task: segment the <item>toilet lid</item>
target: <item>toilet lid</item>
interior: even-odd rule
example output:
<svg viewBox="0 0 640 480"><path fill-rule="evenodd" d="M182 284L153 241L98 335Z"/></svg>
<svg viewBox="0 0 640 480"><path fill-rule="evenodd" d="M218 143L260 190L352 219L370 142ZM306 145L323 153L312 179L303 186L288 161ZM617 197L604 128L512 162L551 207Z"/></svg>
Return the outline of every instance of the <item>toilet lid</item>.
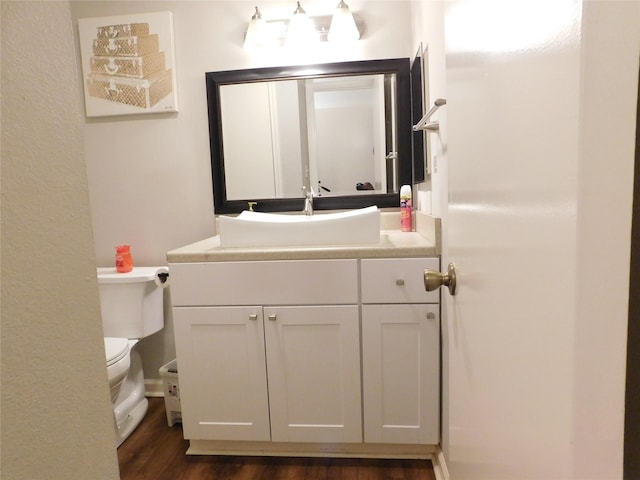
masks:
<svg viewBox="0 0 640 480"><path fill-rule="evenodd" d="M126 356L129 350L129 344L128 339L124 338L104 337L106 360L107 366L110 366L117 362Z"/></svg>

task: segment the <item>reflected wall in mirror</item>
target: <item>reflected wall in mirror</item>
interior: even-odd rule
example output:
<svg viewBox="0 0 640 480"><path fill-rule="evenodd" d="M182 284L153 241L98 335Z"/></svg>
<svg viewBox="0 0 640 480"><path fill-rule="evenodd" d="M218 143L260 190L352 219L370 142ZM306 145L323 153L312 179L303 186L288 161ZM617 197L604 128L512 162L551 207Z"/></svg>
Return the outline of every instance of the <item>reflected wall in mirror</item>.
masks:
<svg viewBox="0 0 640 480"><path fill-rule="evenodd" d="M385 98L389 106L390 127L395 126L394 75L369 75L288 80L224 85L220 87L221 113L227 200L239 200L249 198L293 198L301 196L301 186L312 186L317 193L327 196L356 194L358 185L369 185L371 193L394 193L394 184L387 181L385 157L396 150L393 128L385 136ZM253 129L250 142L246 142L247 130L245 118L250 118ZM394 179L397 165L391 164L390 177Z"/></svg>
<svg viewBox="0 0 640 480"><path fill-rule="evenodd" d="M206 73L215 213L237 213L247 208L248 202L257 202L256 211L285 211L303 209L302 187L312 187L319 196L313 201L316 209L355 208L372 205L383 207L397 206L399 186L411 182L411 129L409 58L216 72Z"/></svg>

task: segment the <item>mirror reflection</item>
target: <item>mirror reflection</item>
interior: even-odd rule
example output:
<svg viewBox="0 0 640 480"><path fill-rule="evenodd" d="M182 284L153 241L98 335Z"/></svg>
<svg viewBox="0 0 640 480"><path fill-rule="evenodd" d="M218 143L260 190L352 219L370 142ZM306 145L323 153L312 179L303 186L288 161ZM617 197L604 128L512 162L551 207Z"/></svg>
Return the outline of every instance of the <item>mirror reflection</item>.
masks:
<svg viewBox="0 0 640 480"><path fill-rule="evenodd" d="M302 207L303 187L312 188L317 196L315 203L316 209L355 208L368 205L397 206L397 193L401 184L410 183L411 177L409 59L396 59L298 67L275 68L207 73L207 84L215 208L217 213L234 213L246 209L248 201L257 202L256 210L269 211L295 210Z"/></svg>
<svg viewBox="0 0 640 480"><path fill-rule="evenodd" d="M313 188L317 195L351 195L360 193L393 193L396 188L393 181L397 175L397 166L394 160L387 165L386 158L394 159L396 154L395 135L395 74L370 75L290 80L225 85L220 88L222 131L223 135L227 198L231 200L250 198L300 198L302 186ZM246 118L250 119L252 133L250 142L246 141Z"/></svg>

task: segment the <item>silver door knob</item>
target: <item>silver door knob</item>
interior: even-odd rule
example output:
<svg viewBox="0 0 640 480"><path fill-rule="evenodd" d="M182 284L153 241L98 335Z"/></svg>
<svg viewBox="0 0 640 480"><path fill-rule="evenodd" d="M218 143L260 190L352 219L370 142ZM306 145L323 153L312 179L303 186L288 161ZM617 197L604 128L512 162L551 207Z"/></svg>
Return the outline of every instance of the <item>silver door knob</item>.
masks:
<svg viewBox="0 0 640 480"><path fill-rule="evenodd" d="M456 278L455 265L449 262L447 274L444 274L433 270L427 269L424 272L424 283L426 291L432 291L442 286L447 286L451 295L455 295L456 289Z"/></svg>

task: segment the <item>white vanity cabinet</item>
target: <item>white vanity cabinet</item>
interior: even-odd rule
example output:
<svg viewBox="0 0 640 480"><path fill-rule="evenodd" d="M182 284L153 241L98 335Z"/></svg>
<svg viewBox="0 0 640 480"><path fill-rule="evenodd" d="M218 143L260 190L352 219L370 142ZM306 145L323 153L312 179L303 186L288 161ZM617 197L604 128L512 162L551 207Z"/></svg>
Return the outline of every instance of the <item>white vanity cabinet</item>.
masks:
<svg viewBox="0 0 640 480"><path fill-rule="evenodd" d="M440 387L440 333L439 292L424 292L423 273L425 268L439 270L439 259L363 259L361 266L362 288L362 336L364 441L368 443L435 444L439 443Z"/></svg>
<svg viewBox="0 0 640 480"><path fill-rule="evenodd" d="M288 442L361 442L360 346L357 260L307 260L291 261L180 263L171 265L174 324L180 379L183 427L185 438L203 440L238 440Z"/></svg>
<svg viewBox="0 0 640 480"><path fill-rule="evenodd" d="M359 258L355 248L353 257L339 258L276 260L250 259L235 261L170 261L173 315L180 380L183 433L191 443L190 453L258 452L310 454L421 455L433 453L439 443L440 407L440 292L425 292L423 278L424 268L439 270L438 257L415 256L383 258L374 250L371 258Z"/></svg>

